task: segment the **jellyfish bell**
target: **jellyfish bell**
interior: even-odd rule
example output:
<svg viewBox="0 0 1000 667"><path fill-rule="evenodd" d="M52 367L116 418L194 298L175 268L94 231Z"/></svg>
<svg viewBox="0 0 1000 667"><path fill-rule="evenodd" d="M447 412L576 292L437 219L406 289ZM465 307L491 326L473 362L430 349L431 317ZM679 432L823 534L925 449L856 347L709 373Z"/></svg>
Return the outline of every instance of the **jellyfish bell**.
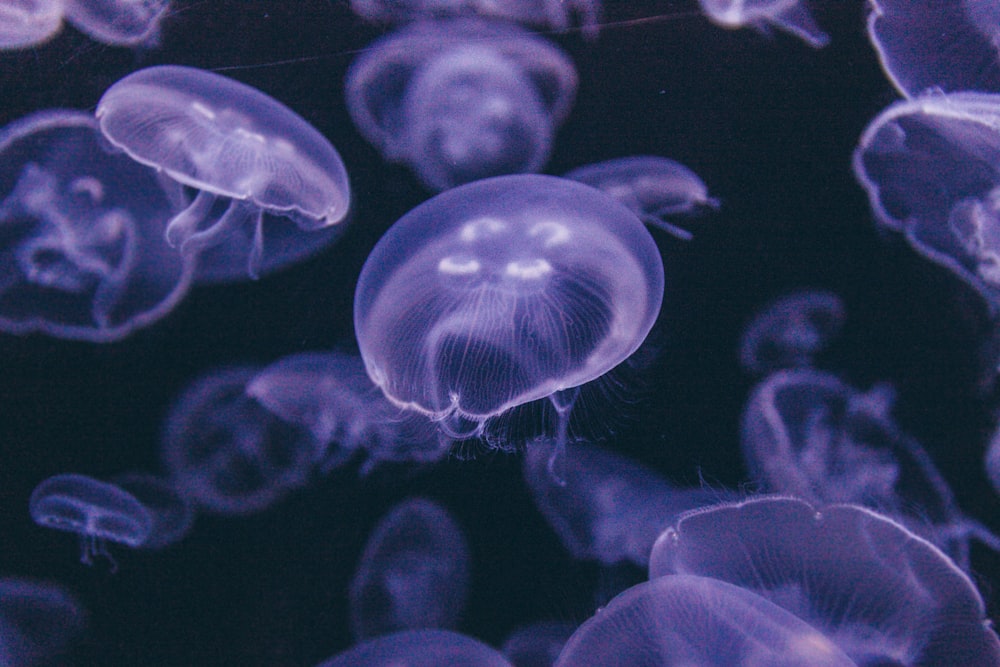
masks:
<svg viewBox="0 0 1000 667"><path fill-rule="evenodd" d="M49 40L59 33L63 22L63 0L0 0L0 51L20 49L37 46Z"/></svg>
<svg viewBox="0 0 1000 667"><path fill-rule="evenodd" d="M0 580L0 664L18 666L46 664L66 649L85 627L87 614L81 603L62 587L53 583L23 578L6 577Z"/></svg>
<svg viewBox="0 0 1000 667"><path fill-rule="evenodd" d="M170 0L64 0L66 19L75 27L95 40L105 44L116 46L152 47L159 46L160 24L170 9Z"/></svg>
<svg viewBox="0 0 1000 667"><path fill-rule="evenodd" d="M446 664L450 667L513 667L502 654L480 641L456 632L434 629L401 631L362 642L353 647L320 663L315 667L384 667L388 665L398 665L408 667L439 667Z"/></svg>
<svg viewBox="0 0 1000 667"><path fill-rule="evenodd" d="M806 4L807 0L699 0L702 10L711 21L725 28L737 29L748 25L766 33L772 27L796 36L814 48L821 48L829 44L829 35L820 29Z"/></svg>

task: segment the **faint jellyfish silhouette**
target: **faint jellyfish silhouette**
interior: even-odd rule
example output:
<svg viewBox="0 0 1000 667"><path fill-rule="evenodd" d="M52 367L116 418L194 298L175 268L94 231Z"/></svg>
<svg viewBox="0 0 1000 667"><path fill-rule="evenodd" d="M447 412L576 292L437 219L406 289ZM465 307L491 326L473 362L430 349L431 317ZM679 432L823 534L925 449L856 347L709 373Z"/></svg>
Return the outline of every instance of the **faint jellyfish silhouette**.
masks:
<svg viewBox="0 0 1000 667"><path fill-rule="evenodd" d="M58 34L62 26L63 16L63 0L0 0L0 50L8 50L21 49L40 45Z"/></svg>
<svg viewBox="0 0 1000 667"><path fill-rule="evenodd" d="M567 115L576 92L577 77L573 62L557 47L515 26L464 19L416 23L373 43L352 65L345 82L348 108L358 130L392 162L407 163L429 189L440 190L494 175L537 171L547 161L555 129Z"/></svg>
<svg viewBox="0 0 1000 667"><path fill-rule="evenodd" d="M94 557L104 556L116 570L116 563L105 547L107 541L123 544L133 548L141 546L149 536L153 523L150 513L134 496L115 485L77 474L59 474L42 481L33 491L29 500L29 511L34 522L40 526L79 534L81 547L81 562L91 566Z"/></svg>
<svg viewBox="0 0 1000 667"><path fill-rule="evenodd" d="M170 0L65 0L65 17L75 27L95 40L108 45L119 46L155 47L159 45L160 23L170 8Z"/></svg>
<svg viewBox="0 0 1000 667"><path fill-rule="evenodd" d="M137 161L162 171L167 177L198 192L188 206L170 220L166 230L167 241L185 254L199 254L199 279L210 281L234 280L244 270L252 279L310 255L335 239L348 210L350 194L347 173L337 151L315 128L281 103L254 88L208 71L178 66L158 66L136 71L112 85L100 99L96 113L102 131L109 141Z"/></svg>
<svg viewBox="0 0 1000 667"><path fill-rule="evenodd" d="M28 579L7 577L0 580L0 664L12 667L24 667L37 664L46 664L65 650L82 631L86 623L86 613L80 602L62 587L55 584Z"/></svg>
<svg viewBox="0 0 1000 667"><path fill-rule="evenodd" d="M178 542L189 533L195 518L195 511L193 505L175 489L169 480L147 473L135 472L121 475L112 480L115 484L135 497L148 511L152 519L152 526L148 537L139 547L143 549L160 549Z"/></svg>
<svg viewBox="0 0 1000 667"><path fill-rule="evenodd" d="M819 28L806 5L806 0L699 0L703 12L714 23L725 28L734 29L750 26L766 34L772 27L791 34L801 39L814 48L821 48L829 44L829 36Z"/></svg>
<svg viewBox="0 0 1000 667"><path fill-rule="evenodd" d="M994 489L1000 494L1000 429L994 432L988 447L984 461L985 470L988 478Z"/></svg>
<svg viewBox="0 0 1000 667"><path fill-rule="evenodd" d="M454 629L461 619L468 594L470 557L462 529L443 507L427 499L415 498L404 501L393 508L381 519L369 538L349 588L349 608L352 633L358 641L403 630L435 629Z"/></svg>
<svg viewBox="0 0 1000 667"><path fill-rule="evenodd" d="M690 512L657 540L650 562L650 578L668 575L699 575L721 580L759 594L815 627L860 665L1000 665L1000 642L986 617L983 601L970 579L940 550L894 521L862 507L851 505L830 505L818 510L804 501L786 497L762 497L754 500Z"/></svg>
<svg viewBox="0 0 1000 667"><path fill-rule="evenodd" d="M755 593L723 581L699 576L674 575L662 577L636 585L620 594L579 628L568 641L555 665L559 667L605 667L609 665L636 667L673 667L739 665L746 667L854 667L855 663L826 636L793 614Z"/></svg>
<svg viewBox="0 0 1000 667"><path fill-rule="evenodd" d="M694 216L709 210L716 210L720 205L718 200L710 196L706 185L693 171L676 161L656 156L632 156L609 160L581 167L568 172L564 177L598 188L626 205L645 223L662 229L684 240L692 238L691 233L671 222L669 218Z"/></svg>
<svg viewBox="0 0 1000 667"><path fill-rule="evenodd" d="M395 405L427 415L454 438L483 436L486 421L525 403L548 397L559 415L554 456L561 452L566 442L569 414L580 386L604 374L631 355L644 340L659 313L663 292L663 266L657 247L639 220L626 208L594 188L551 176L523 175L489 178L440 194L404 215L380 240L363 266L356 290L354 317L356 334L369 376Z"/></svg>
<svg viewBox="0 0 1000 667"><path fill-rule="evenodd" d="M366 641L320 663L315 667L384 667L391 665L410 667L440 667L444 665L451 667L512 667L502 654L477 640L459 633L443 630L425 629L398 632Z"/></svg>
<svg viewBox="0 0 1000 667"><path fill-rule="evenodd" d="M167 418L162 435L162 457L176 490L198 506L218 514L244 515L264 510L290 491L306 483L311 470L314 447L310 434L302 428L281 420L245 393L246 383L259 372L259 368L238 366L220 369L203 376L191 384L176 401Z"/></svg>
<svg viewBox="0 0 1000 667"><path fill-rule="evenodd" d="M0 316L0 330L21 335L36 331L60 338L105 342L118 340L166 315L186 295L193 273L193 263L178 256L163 242L163 228L173 214L169 195L161 186L154 171L108 150L92 116L72 110L47 110L24 117L0 130Z"/></svg>
<svg viewBox="0 0 1000 667"><path fill-rule="evenodd" d="M820 290L801 290L784 295L768 303L754 317L741 335L739 362L745 371L755 374L767 374L781 369L807 367L813 365L816 355L823 351L840 332L846 316L844 304L839 297L832 293Z"/></svg>
<svg viewBox="0 0 1000 667"><path fill-rule="evenodd" d="M540 621L517 629L509 635L503 644L501 650L514 667L552 667L569 637L574 633L575 627L568 623L557 621Z"/></svg>

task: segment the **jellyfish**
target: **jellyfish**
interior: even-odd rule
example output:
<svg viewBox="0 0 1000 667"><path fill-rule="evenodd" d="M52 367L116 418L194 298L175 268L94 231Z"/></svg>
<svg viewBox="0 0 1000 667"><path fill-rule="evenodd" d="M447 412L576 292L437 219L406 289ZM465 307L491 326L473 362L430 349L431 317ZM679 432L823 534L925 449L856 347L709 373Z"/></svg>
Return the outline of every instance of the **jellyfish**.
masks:
<svg viewBox="0 0 1000 667"><path fill-rule="evenodd" d="M163 241L164 226L173 214L170 198L153 171L107 149L92 117L84 112L54 109L33 113L0 130L0 316L0 330L16 334L41 332L54 337L99 342L116 341L168 314L187 292L194 272L193 262L178 256Z"/></svg>
<svg viewBox="0 0 1000 667"><path fill-rule="evenodd" d="M512 667L502 654L473 638L451 631L431 629L403 631L365 641L340 654L323 661L316 667L383 667L389 665L398 665L408 667L439 667L446 664L450 667Z"/></svg>
<svg viewBox="0 0 1000 667"><path fill-rule="evenodd" d="M575 96L577 77L573 64L559 48L515 26L467 19L415 23L372 44L352 65L345 82L348 108L357 128L389 161L407 163L427 187L436 191L490 176L538 171L548 159L555 128L564 120Z"/></svg>
<svg viewBox="0 0 1000 667"><path fill-rule="evenodd" d="M554 667L675 667L733 665L748 667L855 667L855 663L824 634L788 611L749 590L715 579L699 576L676 575L661 577L635 586L618 595L571 635Z"/></svg>
<svg viewBox="0 0 1000 667"><path fill-rule="evenodd" d="M350 586L349 605L351 626L355 639L359 641L404 630L454 629L461 619L468 595L470 554L461 528L447 511L435 502L422 498L411 498L392 508L381 520L369 538Z"/></svg>
<svg viewBox="0 0 1000 667"><path fill-rule="evenodd" d="M164 235L170 245L199 258L199 279L205 281L234 280L243 269L252 279L313 254L336 238L348 210L350 197L347 173L337 151L315 128L281 103L252 87L204 70L178 66L156 66L134 72L109 87L97 105L96 116L106 138L133 159L158 170L181 185L196 192L189 204L169 221Z"/></svg>
<svg viewBox="0 0 1000 667"><path fill-rule="evenodd" d="M576 629L573 625L559 621L541 621L518 628L510 634L503 643L501 650L514 667L552 667L566 642Z"/></svg>
<svg viewBox="0 0 1000 667"><path fill-rule="evenodd" d="M693 216L719 207L719 201L708 194L707 186L693 171L676 161L656 156L634 156L609 160L577 168L566 174L565 178L572 179L602 190L627 206L646 224L657 227L685 240L692 238L691 233L671 222L669 218Z"/></svg>
<svg viewBox="0 0 1000 667"><path fill-rule="evenodd" d="M745 329L741 337L739 358L741 366L750 373L763 375L785 368L799 368L811 366L816 355L823 351L840 332L845 318L845 308L841 298L827 291L810 289L789 293L770 302L757 314Z"/></svg>
<svg viewBox="0 0 1000 667"><path fill-rule="evenodd" d="M720 580L755 593L785 609L815 628L859 665L936 665L957 664L973 666L1000 665L1000 641L986 618L983 600L967 575L939 549L891 519L861 506L842 504L815 507L802 500L788 497L760 497L740 503L726 504L685 514L656 541L650 563L650 578L692 575Z"/></svg>
<svg viewBox="0 0 1000 667"><path fill-rule="evenodd" d="M284 422L245 393L246 383L261 370L250 366L235 366L218 369L204 375L191 384L176 401L166 420L161 440L162 457L176 490L199 507L214 513L228 515L244 515L262 511L307 481L312 467L314 446L310 434L298 426Z"/></svg>
<svg viewBox="0 0 1000 667"><path fill-rule="evenodd" d="M553 464L565 445L569 415L580 385L600 377L631 355L643 341L658 316L663 294L663 263L649 232L628 209L594 188L552 176L520 175L487 179L444 192L407 213L380 240L364 264L355 293L354 323L357 340L370 378L395 405L427 415L454 438L482 437L486 422L528 402L548 397L559 416Z"/></svg>
<svg viewBox="0 0 1000 667"><path fill-rule="evenodd" d="M993 435L987 449L984 460L984 465L986 474L992 486L997 493L1000 494L1000 428Z"/></svg>
<svg viewBox="0 0 1000 667"><path fill-rule="evenodd" d="M53 583L17 577L0 578L0 664L13 667L43 664L59 655L80 635L86 624L86 613L81 603L61 586Z"/></svg>
<svg viewBox="0 0 1000 667"><path fill-rule="evenodd" d="M65 17L75 27L93 39L102 43L115 46L155 47L159 45L160 23L170 9L170 0L62 0L65 4Z"/></svg>
<svg viewBox="0 0 1000 667"><path fill-rule="evenodd" d="M766 34L773 27L796 36L814 48L821 48L829 44L829 36L819 28L806 5L806 0L699 0L702 10L711 21L725 28L736 29L748 25Z"/></svg>
<svg viewBox="0 0 1000 667"><path fill-rule="evenodd" d="M118 487L133 495L146 508L152 519L152 526L147 538L139 547L143 549L162 549L183 539L190 531L195 519L195 513L193 505L175 489L169 480L147 473L134 472L117 476L112 480Z"/></svg>
<svg viewBox="0 0 1000 667"><path fill-rule="evenodd" d="M63 0L0 0L0 51L5 50L23 49L40 45L55 36L62 29L63 15Z"/></svg>
<svg viewBox="0 0 1000 667"><path fill-rule="evenodd" d="M134 496L115 485L77 474L60 474L46 479L36 486L29 499L29 511L34 522L40 526L79 534L81 546L81 562L90 566L95 557L103 556L116 566L106 547L106 541L123 544L133 548L141 546L149 536L153 523L150 513Z"/></svg>

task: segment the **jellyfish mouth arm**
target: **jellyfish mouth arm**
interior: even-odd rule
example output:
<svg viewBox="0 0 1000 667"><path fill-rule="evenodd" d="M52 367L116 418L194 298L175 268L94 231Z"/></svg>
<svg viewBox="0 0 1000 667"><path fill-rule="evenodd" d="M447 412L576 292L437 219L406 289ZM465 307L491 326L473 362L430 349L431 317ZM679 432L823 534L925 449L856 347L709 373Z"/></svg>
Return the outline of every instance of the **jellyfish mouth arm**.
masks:
<svg viewBox="0 0 1000 667"><path fill-rule="evenodd" d="M181 254L186 255L198 254L206 249L222 243L225 237L241 227L252 225L254 229L254 239L248 258L248 275L255 280L259 277L259 272L263 257L263 210L248 199L232 199L224 213L216 220L210 223L203 229L198 229L206 219L217 199L216 195L201 190L190 205L174 217L167 225L166 234L167 242L174 247L180 246Z"/></svg>
<svg viewBox="0 0 1000 667"><path fill-rule="evenodd" d="M109 569L112 574L116 573L118 569L117 562L107 549L106 541L97 535L84 533L80 537L80 544L81 552L80 563L91 567L94 563L95 558L103 558L109 562Z"/></svg>
<svg viewBox="0 0 1000 667"><path fill-rule="evenodd" d="M550 395L549 399L556 411L558 420L555 443L547 463L547 470L552 480L557 486L562 487L566 486L565 453L566 444L568 437L568 432L570 413L580 393L580 388L578 386L557 391Z"/></svg>
<svg viewBox="0 0 1000 667"><path fill-rule="evenodd" d="M642 221L648 226L655 227L668 233L678 239L684 241L690 241L695 237L691 232L666 220L663 213L656 212L642 216Z"/></svg>
<svg viewBox="0 0 1000 667"><path fill-rule="evenodd" d="M808 9L802 3L798 2L790 5L776 16L777 27L800 38L813 48L823 48L829 43L830 39L829 35L820 29Z"/></svg>
<svg viewBox="0 0 1000 667"><path fill-rule="evenodd" d="M189 241L200 234L204 234L208 232L198 232L198 228L209 214L216 200L216 195L202 189L187 206L173 217L167 224L164 235L166 242L173 248L180 247L183 253L201 247L197 243L193 246L188 246Z"/></svg>

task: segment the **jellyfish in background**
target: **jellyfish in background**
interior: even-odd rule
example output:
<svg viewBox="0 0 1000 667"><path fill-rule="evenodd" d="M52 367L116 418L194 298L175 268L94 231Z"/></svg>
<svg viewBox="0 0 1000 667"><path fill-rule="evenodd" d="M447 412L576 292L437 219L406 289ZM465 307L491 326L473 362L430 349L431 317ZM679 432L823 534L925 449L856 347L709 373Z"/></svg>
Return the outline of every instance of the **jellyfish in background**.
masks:
<svg viewBox="0 0 1000 667"><path fill-rule="evenodd" d="M657 318L663 295L663 263L648 231L628 209L592 187L549 176L524 175L490 178L442 193L407 213L382 237L363 266L355 294L354 329L369 376L395 405L425 414L455 439L482 436L487 421L523 404L548 397L559 415L554 458L565 445L570 411L580 385L600 377L631 355L641 344Z"/></svg>
<svg viewBox="0 0 1000 667"><path fill-rule="evenodd" d="M86 613L80 602L62 587L55 584L22 578L0 578L0 664L12 667L21 667L43 664L61 654L82 631L86 623Z"/></svg>
<svg viewBox="0 0 1000 667"><path fill-rule="evenodd" d="M197 194L186 208L170 219L164 236L185 255L198 256L200 281L229 281L246 272L253 279L306 257L334 241L348 211L350 196L347 173L337 151L315 128L284 105L256 89L220 75L190 67L160 66L137 71L113 84L102 97L95 113L105 137L135 160L156 169ZM218 210L217 201L224 201L224 210Z"/></svg>
<svg viewBox="0 0 1000 667"><path fill-rule="evenodd" d="M404 630L435 629L454 629L463 615L469 586L471 557L461 528L443 507L427 499L416 498L406 500L393 508L383 517L368 539L349 589L351 628L357 641Z"/></svg>
<svg viewBox="0 0 1000 667"><path fill-rule="evenodd" d="M576 629L573 624L557 621L540 621L517 629L509 635L502 645L502 652L514 667L552 667L566 642Z"/></svg>
<svg viewBox="0 0 1000 667"><path fill-rule="evenodd" d="M170 8L170 0L63 0L65 7L65 17L75 27L96 41L113 46L155 47L159 45L160 23Z"/></svg>
<svg viewBox="0 0 1000 667"><path fill-rule="evenodd" d="M1000 428L993 435L989 444L984 460L984 465L986 474L991 484L998 494L1000 494Z"/></svg>
<svg viewBox="0 0 1000 667"><path fill-rule="evenodd" d="M469 19L417 23L376 41L352 64L345 83L348 108L358 130L392 162L407 163L428 188L438 190L496 175L538 171L549 157L554 131L568 113L578 84L574 63L557 47L513 25L498 24Z"/></svg>
<svg viewBox="0 0 1000 667"><path fill-rule="evenodd" d="M453 667L513 667L502 654L473 638L451 631L428 629L399 632L363 642L344 652L326 660L315 667L384 667L388 665L396 665L408 667L439 667L444 664Z"/></svg>
<svg viewBox="0 0 1000 667"><path fill-rule="evenodd" d="M711 21L725 28L734 29L750 26L765 34L773 27L798 37L814 48L821 48L829 44L829 36L819 28L806 5L807 0L699 0L702 10Z"/></svg>
<svg viewBox="0 0 1000 667"><path fill-rule="evenodd" d="M801 290L782 296L769 303L754 317L741 336L739 362L746 371L756 374L765 374L787 368L799 368L811 366L816 355L823 351L840 332L846 316L844 304L836 294L819 290Z"/></svg>
<svg viewBox="0 0 1000 667"><path fill-rule="evenodd" d="M0 51L27 48L40 45L58 34L62 26L64 0L0 0Z"/></svg>
<svg viewBox="0 0 1000 667"><path fill-rule="evenodd" d="M54 337L101 342L118 340L166 315L185 296L192 279L194 263L177 255L163 241L163 229L173 213L168 193L161 187L155 172L107 149L91 115L71 110L47 110L22 118L0 132L0 330L20 335L38 331Z"/></svg>
<svg viewBox="0 0 1000 667"><path fill-rule="evenodd" d="M44 480L33 491L29 500L29 509L32 519L40 526L79 534L81 544L81 562L91 565L95 556L104 556L116 567L106 547L106 541L124 544L133 548L141 546L149 536L153 523L150 513L134 496L115 485L77 474L60 474Z"/></svg>
<svg viewBox="0 0 1000 667"><path fill-rule="evenodd" d="M859 665L945 665L994 666L1000 663L1000 641L985 616L984 603L971 580L941 551L891 519L855 505L830 505L818 509L802 500L784 497L764 497L740 503L689 512L657 540L650 560L650 578L692 575L716 579L746 589L785 609L815 628Z"/></svg>
<svg viewBox="0 0 1000 667"><path fill-rule="evenodd" d="M194 522L195 512L193 505L174 488L170 481L147 473L127 473L113 479L113 483L137 499L149 513L152 519L152 524L148 537L138 547L144 549L162 549L183 539L189 532Z"/></svg>

